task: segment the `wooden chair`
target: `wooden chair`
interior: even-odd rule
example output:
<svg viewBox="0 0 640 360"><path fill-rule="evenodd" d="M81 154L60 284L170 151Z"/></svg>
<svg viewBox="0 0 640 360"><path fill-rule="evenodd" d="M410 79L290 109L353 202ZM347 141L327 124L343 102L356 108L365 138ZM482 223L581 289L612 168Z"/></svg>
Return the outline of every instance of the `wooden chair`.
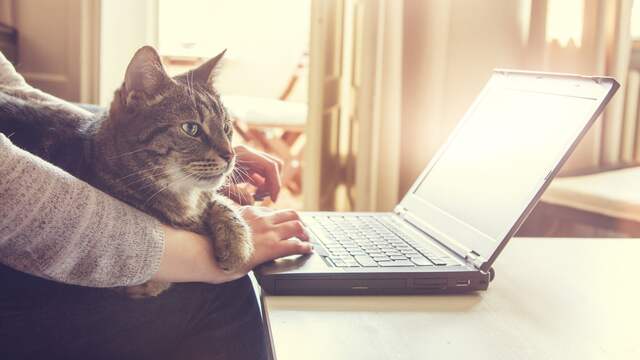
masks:
<svg viewBox="0 0 640 360"><path fill-rule="evenodd" d="M307 104L287 101L299 80L307 64L308 54L303 53L284 89L277 99L243 96L223 96L223 101L233 119L236 132L246 143L272 154L282 159L284 163L282 174L282 184L293 194L301 194L301 163L305 139L304 132L308 110Z"/></svg>

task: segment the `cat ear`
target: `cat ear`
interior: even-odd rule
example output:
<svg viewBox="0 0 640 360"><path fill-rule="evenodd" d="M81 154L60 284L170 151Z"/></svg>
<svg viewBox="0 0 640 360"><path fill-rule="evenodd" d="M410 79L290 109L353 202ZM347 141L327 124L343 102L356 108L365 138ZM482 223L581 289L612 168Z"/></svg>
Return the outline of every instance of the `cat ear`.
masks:
<svg viewBox="0 0 640 360"><path fill-rule="evenodd" d="M157 93L166 82L171 80L166 73L161 61L160 57L155 49L150 46L144 46L135 53L127 68L124 82L126 93L137 92L143 92L148 95L153 95Z"/></svg>
<svg viewBox="0 0 640 360"><path fill-rule="evenodd" d="M217 72L217 68L220 62L227 50L225 49L220 53L213 58L207 61L195 69L191 70L185 75L190 77L190 80L202 84L210 86L213 84L213 81Z"/></svg>

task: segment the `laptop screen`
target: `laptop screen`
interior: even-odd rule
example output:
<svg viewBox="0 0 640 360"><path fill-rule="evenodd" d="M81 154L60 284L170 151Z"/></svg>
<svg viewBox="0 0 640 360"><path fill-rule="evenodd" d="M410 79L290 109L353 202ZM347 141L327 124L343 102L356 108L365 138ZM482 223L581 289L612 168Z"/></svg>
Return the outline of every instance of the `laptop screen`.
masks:
<svg viewBox="0 0 640 360"><path fill-rule="evenodd" d="M423 203L417 210L428 209L430 211L412 211L413 215L419 217L443 235L447 235L487 257L507 235L588 124L611 87L610 83L605 86L587 78L541 78L530 74L506 76L495 74L474 105L465 116L461 124L412 189L413 202Z"/></svg>

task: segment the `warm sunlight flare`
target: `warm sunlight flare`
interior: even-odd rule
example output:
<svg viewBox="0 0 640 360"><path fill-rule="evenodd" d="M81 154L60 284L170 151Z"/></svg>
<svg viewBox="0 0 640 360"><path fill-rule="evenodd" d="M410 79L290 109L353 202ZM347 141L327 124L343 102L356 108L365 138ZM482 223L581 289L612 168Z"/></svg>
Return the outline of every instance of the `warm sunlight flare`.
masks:
<svg viewBox="0 0 640 360"><path fill-rule="evenodd" d="M631 19L631 30L630 28L632 38L636 40L640 40L640 1L635 1L633 5Z"/></svg>
<svg viewBox="0 0 640 360"><path fill-rule="evenodd" d="M552 0L548 1L547 16L546 38L547 42L558 41L561 46L565 47L572 43L577 47L581 47L582 37L584 6L584 0Z"/></svg>
<svg viewBox="0 0 640 360"><path fill-rule="evenodd" d="M640 360L640 260L640 0L0 0L0 359L199 359L254 360L521 359Z"/></svg>

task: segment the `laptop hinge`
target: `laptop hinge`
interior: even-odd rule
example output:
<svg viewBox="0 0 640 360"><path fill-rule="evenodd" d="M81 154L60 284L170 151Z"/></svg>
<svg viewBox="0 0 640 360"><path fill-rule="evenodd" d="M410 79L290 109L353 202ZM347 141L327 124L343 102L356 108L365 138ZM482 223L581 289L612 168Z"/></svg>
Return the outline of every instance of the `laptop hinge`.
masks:
<svg viewBox="0 0 640 360"><path fill-rule="evenodd" d="M398 205L394 208L393 212L397 215L404 219L406 214L407 214L407 209L399 205Z"/></svg>
<svg viewBox="0 0 640 360"><path fill-rule="evenodd" d="M474 265L478 269L482 267L483 261L479 254L472 250L465 255L465 260L470 263Z"/></svg>
<svg viewBox="0 0 640 360"><path fill-rule="evenodd" d="M477 252L464 247L450 239L445 242L435 236L423 227L424 223L414 216L405 208L399 205L394 208L394 214L398 215L401 219L409 224L414 228L425 234L430 238L437 242L461 258L478 269L482 267L484 260Z"/></svg>

